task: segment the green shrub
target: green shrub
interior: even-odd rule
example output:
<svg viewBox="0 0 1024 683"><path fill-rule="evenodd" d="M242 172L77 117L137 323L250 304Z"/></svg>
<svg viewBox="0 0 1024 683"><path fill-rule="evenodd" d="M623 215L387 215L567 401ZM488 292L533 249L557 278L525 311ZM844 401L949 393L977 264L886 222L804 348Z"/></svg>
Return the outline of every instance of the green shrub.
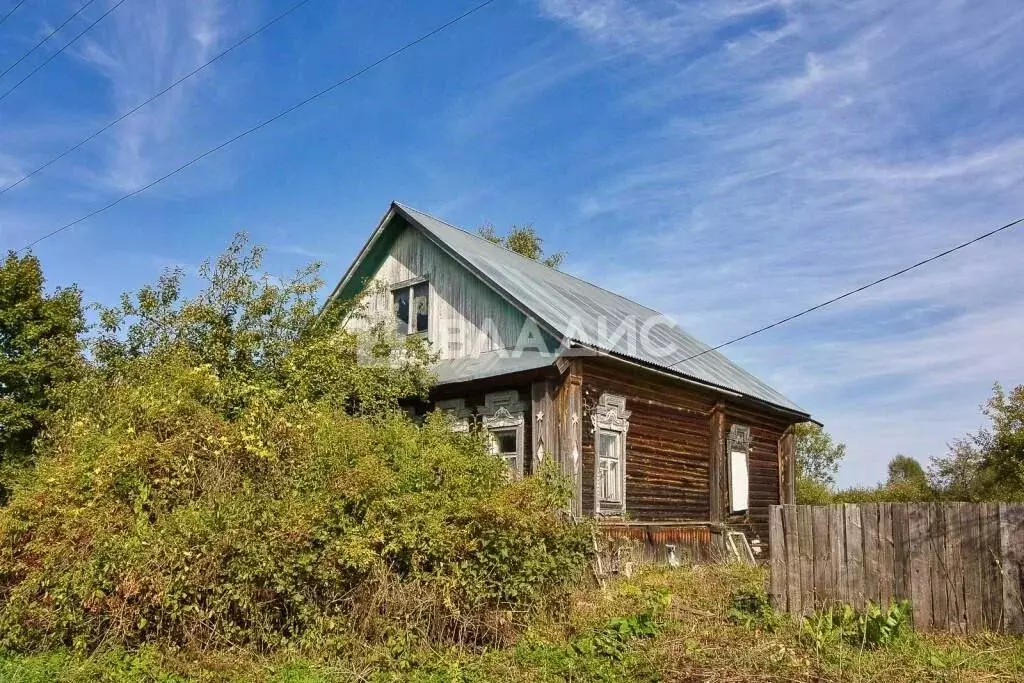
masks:
<svg viewBox="0 0 1024 683"><path fill-rule="evenodd" d="M885 609L874 603L869 601L863 610L858 610L849 605L839 605L823 611L803 620L801 627L801 635L804 642L811 645L819 652L840 643L845 643L865 649L871 649L890 645L907 626L911 603L907 601L893 602Z"/></svg>
<svg viewBox="0 0 1024 683"><path fill-rule="evenodd" d="M772 607L764 590L740 589L733 593L731 599L731 605L727 615L728 620L732 623L744 626L751 629L761 629L772 633L778 626L782 618Z"/></svg>
<svg viewBox="0 0 1024 683"><path fill-rule="evenodd" d="M335 309L318 318L312 296L319 283L301 276L285 286L254 275L260 256L239 244L204 272L208 284L197 296L182 299L180 277L173 274L102 314L103 332L92 342L93 368L66 391L65 409L49 427L38 469L0 513L0 646L23 651L64 646L90 650L101 644L133 647L149 642L193 646L244 646L265 650L291 645L339 648L356 636L383 642L400 632L430 641L499 642L578 581L586 565L589 530L562 517L568 488L553 474L511 482L480 436L454 434L439 414L417 427L398 408L398 398L426 391L428 353L414 342L397 349L384 329L357 336L338 331Z"/></svg>

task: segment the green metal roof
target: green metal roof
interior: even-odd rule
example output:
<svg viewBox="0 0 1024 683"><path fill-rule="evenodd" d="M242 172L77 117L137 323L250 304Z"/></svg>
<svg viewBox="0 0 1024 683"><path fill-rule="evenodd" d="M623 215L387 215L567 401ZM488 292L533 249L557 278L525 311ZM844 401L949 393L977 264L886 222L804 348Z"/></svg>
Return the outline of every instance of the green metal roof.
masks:
<svg viewBox="0 0 1024 683"><path fill-rule="evenodd" d="M408 206L395 203L335 291L344 295L352 294L353 287L361 286L359 274L367 270L369 253L378 252L395 238L382 239L396 214L421 231L436 244L556 337L641 363L659 370L737 393L804 415L809 414L779 392L685 332L658 312L619 295L525 257ZM675 349L671 354L658 351L666 348ZM498 369L503 363L496 363L493 368Z"/></svg>

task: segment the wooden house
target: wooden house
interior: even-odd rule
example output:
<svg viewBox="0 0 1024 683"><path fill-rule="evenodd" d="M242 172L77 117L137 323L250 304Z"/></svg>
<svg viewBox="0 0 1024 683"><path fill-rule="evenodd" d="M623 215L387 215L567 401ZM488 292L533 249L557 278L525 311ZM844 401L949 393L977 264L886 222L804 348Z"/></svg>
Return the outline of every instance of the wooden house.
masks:
<svg viewBox="0 0 1024 683"><path fill-rule="evenodd" d="M425 334L438 356L437 385L425 410L448 410L456 429L482 428L491 432L496 456L504 459L515 476L529 476L543 459L553 459L574 484L573 512L599 518L605 536L643 540L650 552L663 555L669 550L699 558L721 543L726 530L742 530L755 547L767 545L768 506L795 501L793 424L809 420L809 415L783 395L694 338L660 314L626 298L522 256L410 207L393 203L331 296L352 298L369 286L368 313L395 322L398 334ZM368 324L367 318L354 318L344 323L353 328Z"/></svg>

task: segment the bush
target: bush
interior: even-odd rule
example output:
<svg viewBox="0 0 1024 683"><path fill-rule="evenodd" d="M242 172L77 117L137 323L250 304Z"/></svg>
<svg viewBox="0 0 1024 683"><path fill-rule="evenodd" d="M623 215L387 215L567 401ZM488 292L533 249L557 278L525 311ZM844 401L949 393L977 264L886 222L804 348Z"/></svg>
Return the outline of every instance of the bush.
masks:
<svg viewBox="0 0 1024 683"><path fill-rule="evenodd" d="M479 436L453 434L440 414L413 426L398 409L398 397L424 392L429 383L424 348L396 348L382 329L361 338L337 331L333 309L318 318L311 297L318 282L301 277L283 287L252 275L260 260L240 242L205 273L209 285L193 299L180 298L180 276L171 275L103 314L105 332L93 342L94 368L66 391L66 407L49 429L37 471L0 513L0 646L20 650L67 646L90 650L100 644L133 647L149 642L190 646L247 646L264 650L289 645L337 647L356 636L385 641L399 631L428 641L493 642L506 638L533 612L553 602L582 576L590 531L561 517L568 490L555 475L511 482Z"/></svg>
<svg viewBox="0 0 1024 683"><path fill-rule="evenodd" d="M845 643L865 649L871 649L890 645L906 627L910 611L910 601L894 602L884 609L870 600L862 611L848 605L838 605L832 608L818 613L802 622L801 633L803 640L814 647L819 652L838 643Z"/></svg>

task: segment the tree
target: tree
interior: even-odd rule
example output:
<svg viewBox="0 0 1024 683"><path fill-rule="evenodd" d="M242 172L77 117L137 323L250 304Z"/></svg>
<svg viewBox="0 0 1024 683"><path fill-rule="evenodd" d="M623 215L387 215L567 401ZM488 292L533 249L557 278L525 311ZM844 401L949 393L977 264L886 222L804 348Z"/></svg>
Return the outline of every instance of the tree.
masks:
<svg viewBox="0 0 1024 683"><path fill-rule="evenodd" d="M85 329L80 292L76 287L60 288L48 295L44 290L45 282L39 260L31 254L20 257L12 250L0 266L0 466L23 462L31 456L33 442L55 408L55 389L78 374L82 363L80 335ZM0 483L0 499L5 490Z"/></svg>
<svg viewBox="0 0 1024 683"><path fill-rule="evenodd" d="M827 486L833 486L840 462L846 455L846 444L837 442L819 425L807 421L795 426L797 469L797 478L805 478Z"/></svg>
<svg viewBox="0 0 1024 683"><path fill-rule="evenodd" d="M991 427L983 427L978 431L952 443L946 456L933 459L930 474L935 486L940 489L947 498L976 501L993 500L1024 500L1024 384L1007 392L998 382L994 387L992 396L984 406L983 413L991 421Z"/></svg>
<svg viewBox="0 0 1024 683"><path fill-rule="evenodd" d="M916 482L925 482L927 478L926 472L920 463L915 458L899 454L892 459L888 465L888 474L887 485L890 486L901 483Z"/></svg>
<svg viewBox="0 0 1024 683"><path fill-rule="evenodd" d="M492 224L486 224L478 229L479 235L490 242L504 247L521 255L539 262L556 269L560 266L565 256L565 252L559 252L545 256L542 247L543 240L538 235L534 227L530 224L523 226L513 225L505 236L499 235Z"/></svg>

